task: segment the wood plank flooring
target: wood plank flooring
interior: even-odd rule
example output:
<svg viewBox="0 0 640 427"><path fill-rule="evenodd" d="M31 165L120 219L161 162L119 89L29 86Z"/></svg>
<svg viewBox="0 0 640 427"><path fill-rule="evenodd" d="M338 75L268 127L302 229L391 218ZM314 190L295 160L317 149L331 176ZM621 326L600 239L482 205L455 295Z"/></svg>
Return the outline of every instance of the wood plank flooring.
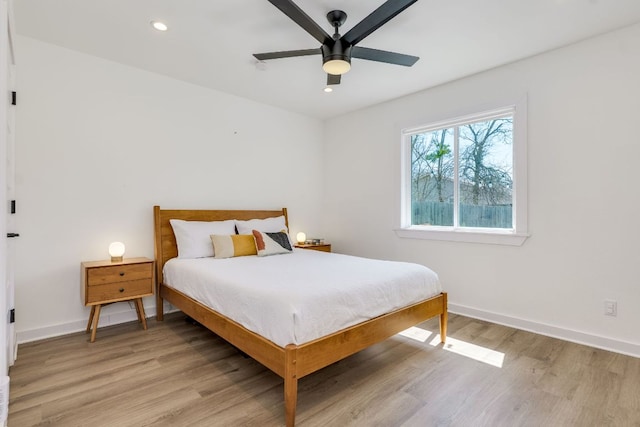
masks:
<svg viewBox="0 0 640 427"><path fill-rule="evenodd" d="M445 346L430 344L438 330L437 318L419 325L428 339L422 342L403 336L396 336L300 380L297 417L297 426L564 426L640 426L640 359L596 349L452 314L449 318L449 341ZM284 424L283 389L281 379L204 328L186 322L182 313L167 315L165 322L148 321L149 329L145 331L136 323L100 328L95 343L89 343L89 335L82 333L20 345L16 363L12 369L8 427L35 426L280 426Z"/></svg>

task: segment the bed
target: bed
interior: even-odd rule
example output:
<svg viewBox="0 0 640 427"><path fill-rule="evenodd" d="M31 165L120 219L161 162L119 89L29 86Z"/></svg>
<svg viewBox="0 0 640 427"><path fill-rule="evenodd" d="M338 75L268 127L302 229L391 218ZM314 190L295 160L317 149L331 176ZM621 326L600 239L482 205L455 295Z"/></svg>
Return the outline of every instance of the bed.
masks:
<svg viewBox="0 0 640 427"><path fill-rule="evenodd" d="M166 210L154 205L154 226L157 287L156 298L157 320L163 320L164 299L284 379L285 424L294 427L297 398L298 380L305 376L381 341L434 316L439 316L441 342L445 341L447 324L447 293L440 292L428 298L361 321L333 332L315 331L316 335L304 336L305 326L281 336L256 328L243 326L244 319L238 319L233 315L224 315L224 305L216 310L210 307L212 302L205 303L203 298L196 296L187 289L172 286L171 279L164 277L165 264L175 264L178 251L176 240L170 220L201 221L211 221L265 219L283 216L288 224L286 207L280 210ZM332 257L336 254L312 253L317 251L298 250L296 262L313 262L314 257ZM277 256L268 257L270 263L280 262L284 259L295 259L291 255ZM197 265L205 265L211 261L199 261ZM167 268L168 276L174 277L171 269ZM327 258L321 258L321 262L329 262Z"/></svg>

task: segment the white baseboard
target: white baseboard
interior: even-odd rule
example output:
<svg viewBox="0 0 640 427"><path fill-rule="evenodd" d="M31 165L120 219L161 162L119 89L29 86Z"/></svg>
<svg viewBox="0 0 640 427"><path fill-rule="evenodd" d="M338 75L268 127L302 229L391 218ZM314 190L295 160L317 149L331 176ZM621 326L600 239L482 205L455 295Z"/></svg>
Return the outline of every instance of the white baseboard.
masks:
<svg viewBox="0 0 640 427"><path fill-rule="evenodd" d="M627 355L640 358L640 344L617 340L601 336L559 327L555 326L500 314L457 304L448 303L449 312L498 324L572 342Z"/></svg>
<svg viewBox="0 0 640 427"><path fill-rule="evenodd" d="M88 319L88 313L86 319L55 325L17 332L17 343L21 344L64 335L85 331ZM137 314L134 308L124 309L125 304L119 304L120 310L112 312L105 310L101 312L100 316L98 329L102 327L120 324L137 320ZM143 307L147 318L155 316L156 310L155 305ZM165 313L177 311L174 307L165 302Z"/></svg>

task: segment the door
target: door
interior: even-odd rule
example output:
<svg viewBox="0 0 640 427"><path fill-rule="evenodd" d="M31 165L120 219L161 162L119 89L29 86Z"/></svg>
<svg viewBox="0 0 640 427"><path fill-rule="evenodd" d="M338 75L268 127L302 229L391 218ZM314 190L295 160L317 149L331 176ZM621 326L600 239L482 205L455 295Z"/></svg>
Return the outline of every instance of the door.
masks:
<svg viewBox="0 0 640 427"><path fill-rule="evenodd" d="M15 224L15 215L11 213L14 205L9 201L14 199L14 174L15 108L14 86L15 78L15 58L13 48L13 25L11 5L10 0L0 0L0 22L8 25L0 25L1 30L0 37L0 94L1 98L0 109L0 181L0 200L7 202L0 209L0 376L7 374L9 366L14 363L16 352L16 345L15 332L13 325L14 276L13 263L14 244Z"/></svg>
<svg viewBox="0 0 640 427"><path fill-rule="evenodd" d="M14 302L15 288L14 275L15 239L19 235L16 231L16 222L15 215L16 211L15 186L15 119L17 99L15 80L16 65L13 43L15 39L12 3L10 0L7 3L8 52L7 65L9 99L7 115L7 148L6 152L7 176L7 192L6 196L7 230L6 278L8 319L7 342L7 365L12 366L17 355L17 342L15 328L15 307Z"/></svg>
<svg viewBox="0 0 640 427"><path fill-rule="evenodd" d="M13 16L11 5L11 1L7 1L8 7L7 19L9 55L7 68L8 72L9 101L7 110L7 232L7 307L9 320L7 338L7 363L10 367L16 359L18 348L15 327L15 306L14 302L15 288L15 239L18 235L16 228L16 192L15 145L16 111L17 98L16 93L16 65L13 44L15 38Z"/></svg>

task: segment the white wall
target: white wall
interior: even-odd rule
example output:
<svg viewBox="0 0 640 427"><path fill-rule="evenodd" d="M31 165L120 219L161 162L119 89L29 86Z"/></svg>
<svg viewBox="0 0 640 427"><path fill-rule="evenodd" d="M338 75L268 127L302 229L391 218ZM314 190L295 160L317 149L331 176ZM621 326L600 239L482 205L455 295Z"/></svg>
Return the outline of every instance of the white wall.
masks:
<svg viewBox="0 0 640 427"><path fill-rule="evenodd" d="M89 311L80 303L80 261L106 258L109 242L122 239L127 245L127 256L153 256L151 207L156 204L166 207L270 208L289 207L292 231L324 236L339 252L424 263L438 272L449 295L452 310L640 356L640 341L636 328L640 323L639 232L635 224L640 205L636 174L640 143L635 125L640 112L640 26L635 26L384 104L321 123L313 119L18 36L17 196L19 233L16 275L17 330L22 341L84 329ZM525 93L529 100L529 239L520 247L400 239L394 234L399 186L399 124L428 115L451 112ZM124 303L106 307L100 325L135 319L135 312ZM603 299L618 300L618 318L603 317ZM300 174L293 166L303 158L306 170ZM144 300L149 314L153 314L153 299Z"/></svg>
<svg viewBox="0 0 640 427"><path fill-rule="evenodd" d="M19 236L16 272L16 311L19 340L23 341L84 329L89 312L80 301L80 261L107 259L109 242L120 240L126 244L126 256L153 256L153 204L171 208L266 209L288 207L291 230L319 231L322 184L322 122L310 118L40 42L29 38L17 37L19 102L17 120L17 216ZM100 320L100 326L135 319L135 312L125 302L106 307ZM153 314L154 299L146 298L147 315ZM293 169L300 158L306 163L304 172Z"/></svg>
<svg viewBox="0 0 640 427"><path fill-rule="evenodd" d="M640 356L640 275L638 269L640 262L638 215L640 211L639 170L640 148L640 24L612 33L328 121L325 128L325 204L326 237L337 251L365 256L413 261L432 267L439 274L454 311ZM400 137L397 126L422 116L451 113L506 97L515 97L528 93L529 238L522 247L401 239L392 232L398 211ZM618 317L603 316L603 300L618 300Z"/></svg>

